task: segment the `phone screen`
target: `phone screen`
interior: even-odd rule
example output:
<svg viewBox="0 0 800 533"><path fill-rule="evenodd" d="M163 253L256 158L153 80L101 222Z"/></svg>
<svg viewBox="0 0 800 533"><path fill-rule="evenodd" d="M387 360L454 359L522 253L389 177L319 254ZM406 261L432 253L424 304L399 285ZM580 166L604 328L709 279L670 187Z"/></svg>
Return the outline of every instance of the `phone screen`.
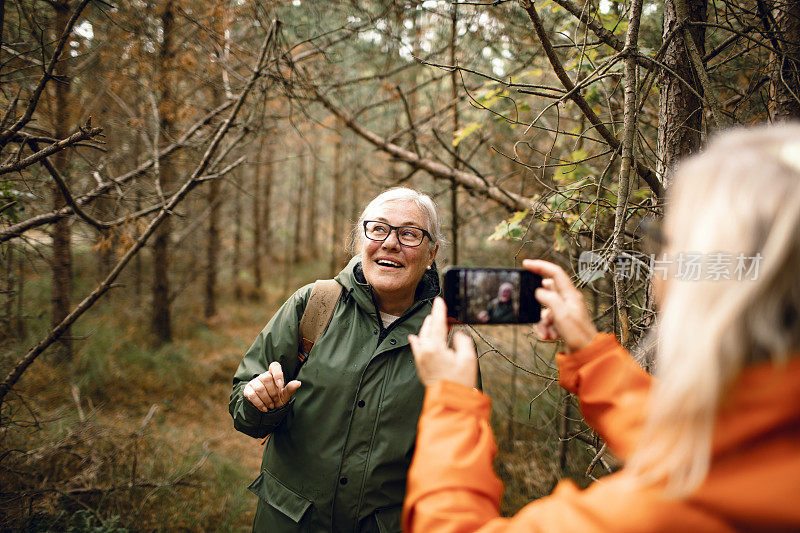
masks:
<svg viewBox="0 0 800 533"><path fill-rule="evenodd" d="M444 297L448 310L448 316L461 323L474 324L497 324L534 323L539 321L541 308L534 296L535 289L541 285L541 277L524 269L484 268L470 267L450 267L444 270Z"/></svg>

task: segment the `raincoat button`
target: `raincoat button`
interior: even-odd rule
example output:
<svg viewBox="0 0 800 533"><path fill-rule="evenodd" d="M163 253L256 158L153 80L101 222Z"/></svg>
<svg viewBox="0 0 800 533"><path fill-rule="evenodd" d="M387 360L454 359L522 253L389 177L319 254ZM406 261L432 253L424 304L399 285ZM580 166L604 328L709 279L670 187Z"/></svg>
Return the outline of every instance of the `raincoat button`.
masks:
<svg viewBox="0 0 800 533"><path fill-rule="evenodd" d="M363 400L359 400L357 405L359 406L357 407L363 407L365 406L365 402Z"/></svg>
<svg viewBox="0 0 800 533"><path fill-rule="evenodd" d="M341 485L346 485L348 481L349 480L345 477L341 477L339 481Z"/></svg>
<svg viewBox="0 0 800 533"><path fill-rule="evenodd" d="M391 340L389 341L391 345L396 345L397 342L396 339L392 338L393 339L389 339Z"/></svg>
<svg viewBox="0 0 800 533"><path fill-rule="evenodd" d="M374 331L373 329L373 334L377 335L379 332L376 328Z"/></svg>

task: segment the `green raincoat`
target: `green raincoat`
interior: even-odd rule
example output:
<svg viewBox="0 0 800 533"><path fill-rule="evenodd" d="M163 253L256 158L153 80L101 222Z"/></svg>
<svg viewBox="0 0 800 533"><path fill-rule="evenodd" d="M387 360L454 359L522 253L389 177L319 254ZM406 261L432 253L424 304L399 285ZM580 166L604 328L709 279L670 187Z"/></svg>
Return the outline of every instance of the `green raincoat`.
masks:
<svg viewBox="0 0 800 533"><path fill-rule="evenodd" d="M297 371L298 325L313 285L302 287L275 314L246 353L235 374L229 408L236 429L257 439L271 434L264 449L261 473L249 487L259 498L253 531L265 532L399 532L401 508L405 492L406 478L413 452L424 390L418 379L407 335L417 333L440 289L435 267L427 271L417 288L414 302L401 318L383 329L372 295L361 268L360 256L356 256L335 279L344 287L328 329L321 335L303 366ZM303 383L287 405L263 414L242 396L246 382L266 371L271 361L280 361L286 381L297 378Z"/></svg>

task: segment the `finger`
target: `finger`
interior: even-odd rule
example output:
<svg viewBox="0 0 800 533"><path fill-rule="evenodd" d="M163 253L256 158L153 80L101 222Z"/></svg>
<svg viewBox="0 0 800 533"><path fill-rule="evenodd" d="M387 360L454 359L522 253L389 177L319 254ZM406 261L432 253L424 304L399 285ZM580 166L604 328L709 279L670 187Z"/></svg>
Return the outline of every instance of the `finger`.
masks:
<svg viewBox="0 0 800 533"><path fill-rule="evenodd" d="M537 338L541 340L546 340L547 331L546 327L540 322L533 325L533 331Z"/></svg>
<svg viewBox="0 0 800 533"><path fill-rule="evenodd" d="M280 390L277 386L273 375L269 371L260 375L258 379L262 385L267 398L265 398L266 401L270 401L276 403L280 401Z"/></svg>
<svg viewBox="0 0 800 533"><path fill-rule="evenodd" d="M523 262L523 267L532 272L539 274L544 278L548 278L552 279L555 285L555 289L559 292L566 292L575 288L566 272L562 268L555 264L544 260L537 260L525 259Z"/></svg>
<svg viewBox="0 0 800 533"><path fill-rule="evenodd" d="M430 315L428 316L432 318L431 327L431 335L438 339L440 338L445 339L447 334L446 313L446 305L442 297L436 297L433 303L433 307Z"/></svg>
<svg viewBox="0 0 800 533"><path fill-rule="evenodd" d="M281 366L279 362L275 361L269 365L269 370L273 377L278 388L278 389L282 389L284 386L284 378Z"/></svg>
<svg viewBox="0 0 800 533"><path fill-rule="evenodd" d="M419 338L417 335L410 334L408 337L409 344L412 350L414 353L418 346ZM413 354L416 356L416 353Z"/></svg>
<svg viewBox="0 0 800 533"><path fill-rule="evenodd" d="M556 292L541 288L537 288L534 294L535 298L543 305L551 309L552 317L554 318L564 306L564 301L560 294Z"/></svg>
<svg viewBox="0 0 800 533"><path fill-rule="evenodd" d="M266 412L268 409L265 403L261 399L250 384L248 383L243 390L243 394L246 399L258 409L261 411Z"/></svg>
<svg viewBox="0 0 800 533"><path fill-rule="evenodd" d="M262 384L259 380L255 379L245 386L245 391L250 395L246 398L260 410L265 412L272 408L272 403ZM248 391L248 386L250 390Z"/></svg>
<svg viewBox="0 0 800 533"><path fill-rule="evenodd" d="M462 332L457 332L454 336L453 342L455 350L455 356L453 378L457 380L458 382L470 387L476 387L477 383L477 358L472 339L467 335Z"/></svg>
<svg viewBox="0 0 800 533"><path fill-rule="evenodd" d="M554 290L555 286L554 281L550 278L544 278L542 281L542 287L543 287L549 290Z"/></svg>
<svg viewBox="0 0 800 533"><path fill-rule="evenodd" d="M275 401L266 388L262 379L257 378L251 382L254 390L263 403L267 409L271 409L275 408Z"/></svg>
<svg viewBox="0 0 800 533"><path fill-rule="evenodd" d="M425 317L419 331L417 335L418 337L425 338L429 333L430 328L433 320L430 314Z"/></svg>
<svg viewBox="0 0 800 533"><path fill-rule="evenodd" d="M282 392L282 398L283 404L288 403L291 398L294 394L301 386L301 382L297 380L292 380L286 384Z"/></svg>

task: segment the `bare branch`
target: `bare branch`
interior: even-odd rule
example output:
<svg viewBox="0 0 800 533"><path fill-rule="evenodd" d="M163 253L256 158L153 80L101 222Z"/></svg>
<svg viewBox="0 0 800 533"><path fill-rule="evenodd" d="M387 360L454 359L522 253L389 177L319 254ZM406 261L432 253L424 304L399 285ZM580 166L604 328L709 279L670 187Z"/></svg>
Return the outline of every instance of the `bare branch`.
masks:
<svg viewBox="0 0 800 533"><path fill-rule="evenodd" d="M45 148L32 154L25 158L16 162L0 166L0 175L9 173L19 171L56 153L84 140L98 136L104 130L101 128L93 128L91 125L91 116L87 121L85 125L80 127L78 131L66 138L56 142Z"/></svg>
<svg viewBox="0 0 800 533"><path fill-rule="evenodd" d="M112 224L104 223L96 220L83 211L75 201L65 181L58 170L52 164L46 156L41 161L57 185L66 203L71 206L76 214L82 219L99 230L106 229L115 226ZM29 141L29 144L33 150L39 150L35 141Z"/></svg>
<svg viewBox="0 0 800 533"><path fill-rule="evenodd" d="M317 100L333 114L342 120L350 129L373 145L412 166L424 170L436 179L445 179L459 184L472 194L476 194L487 197L511 211L521 211L531 209L532 200L522 196L502 189L495 185L488 184L481 178L473 174L452 168L442 163L421 157L414 153L390 142L362 126L335 105L313 85L308 88L313 92Z"/></svg>

